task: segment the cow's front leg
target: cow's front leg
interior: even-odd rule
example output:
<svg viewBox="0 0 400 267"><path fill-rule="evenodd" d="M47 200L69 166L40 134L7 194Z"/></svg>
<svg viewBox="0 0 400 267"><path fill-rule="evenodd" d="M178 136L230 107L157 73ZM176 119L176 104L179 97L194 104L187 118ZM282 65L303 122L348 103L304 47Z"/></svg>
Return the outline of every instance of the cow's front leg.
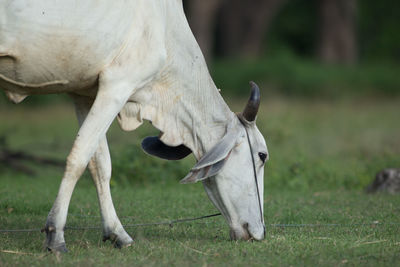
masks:
<svg viewBox="0 0 400 267"><path fill-rule="evenodd" d="M57 197L48 216L45 229L47 235L46 244L47 249L58 251L66 251L64 236L64 229L67 216L68 208L73 190L79 178L97 149L100 139L104 137L113 120L126 102L132 92L131 87L124 83L114 84L104 84L100 82L99 89L95 100L89 112L78 133L71 151L67 159L66 169L63 177L61 183Z"/></svg>
<svg viewBox="0 0 400 267"><path fill-rule="evenodd" d="M116 213L112 200L110 189L111 170L112 168L110 155L106 136L103 136L95 153L89 163L89 169L95 185L96 187L102 220L103 230L103 241L110 240L116 247L121 248L130 245L133 241L131 237L125 231ZM74 95L72 95L79 124L81 126L90 110L93 102L90 98Z"/></svg>

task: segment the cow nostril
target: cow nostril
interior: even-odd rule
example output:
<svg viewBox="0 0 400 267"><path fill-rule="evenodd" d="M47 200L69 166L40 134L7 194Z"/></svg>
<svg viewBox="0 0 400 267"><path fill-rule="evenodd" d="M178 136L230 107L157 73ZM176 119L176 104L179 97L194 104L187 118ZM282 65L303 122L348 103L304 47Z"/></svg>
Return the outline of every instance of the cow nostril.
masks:
<svg viewBox="0 0 400 267"><path fill-rule="evenodd" d="M248 223L244 223L243 225L242 223L242 227L236 228L232 228L230 231L230 236L232 240L240 240L238 239L245 240L249 240L252 238L248 229L249 225Z"/></svg>
<svg viewBox="0 0 400 267"><path fill-rule="evenodd" d="M243 235L242 239L247 240L251 239L252 237L250 233L248 228L249 226L249 224L248 223L244 223L242 226L244 231L244 235Z"/></svg>

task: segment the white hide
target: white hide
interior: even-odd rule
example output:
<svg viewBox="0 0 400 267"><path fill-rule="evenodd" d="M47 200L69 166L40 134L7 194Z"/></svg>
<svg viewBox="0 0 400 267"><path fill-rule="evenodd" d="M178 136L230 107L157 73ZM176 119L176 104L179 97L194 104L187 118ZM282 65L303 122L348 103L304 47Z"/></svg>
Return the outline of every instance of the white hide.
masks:
<svg viewBox="0 0 400 267"><path fill-rule="evenodd" d="M146 119L162 132L161 141L170 146L184 145L189 147L198 161L209 151L232 129L238 131L237 138L233 138L234 145L223 167L218 174L204 182L207 194L228 221L235 238L249 238L242 224L248 224L248 230L255 239L262 239L263 223L260 218L250 154L244 128L235 114L228 107L211 79L205 61L186 20L181 0L120 0L108 1L89 0L85 1L69 0L58 1L0 0L0 88L4 90L11 101L18 103L28 96L35 94L68 93L73 97L81 127L67 160L67 164L57 197L46 223L47 248L57 250L65 249L63 230L66 221L68 206L74 186L88 163L98 191L105 237L112 239L119 246L129 245L132 241L120 224L112 203L108 184L111 174L109 155L105 135L111 123L116 116L123 130L135 130ZM261 201L263 197L263 170L257 152L267 152L263 137L254 124L249 123L248 127L256 161Z"/></svg>
<svg viewBox="0 0 400 267"><path fill-rule="evenodd" d="M244 238L247 234L244 228L246 228L253 239L260 240L264 238L264 219L263 214L260 214L260 209L258 203L260 197L261 202L261 208L263 211L264 169L264 164L258 155L258 152L268 155L268 151L263 137L254 124L246 126L251 139L251 144L253 149L255 164L259 192L260 194L258 199L255 178L250 153L250 149L245 130L242 124L238 122L237 127L238 137L235 141L235 145L226 161L223 169L213 178L204 180L203 184L209 197L222 213L230 226L231 230L231 238L236 239Z"/></svg>

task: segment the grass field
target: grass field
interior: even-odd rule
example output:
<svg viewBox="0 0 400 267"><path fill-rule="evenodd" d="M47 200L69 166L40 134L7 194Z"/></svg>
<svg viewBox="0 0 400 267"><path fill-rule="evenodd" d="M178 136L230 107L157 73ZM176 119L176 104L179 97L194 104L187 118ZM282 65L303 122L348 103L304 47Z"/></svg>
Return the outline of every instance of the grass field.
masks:
<svg viewBox="0 0 400 267"><path fill-rule="evenodd" d="M368 195L363 192L364 187L373 179L376 172L387 167L400 167L400 99L359 99L327 101L323 100L300 100L265 97L258 121L259 127L266 137L271 156L266 168L265 187L265 218L267 225L267 238L260 242L229 242L228 228L221 217L173 226L157 226L126 229L135 239L133 246L122 250L113 249L109 243L102 243L100 230L66 231L66 239L69 253L64 255L49 255L43 249L44 234L39 232L25 233L0 233L0 265L18 265L49 266L58 263L77 266L114 265L133 266L185 265L208 266L230 265L297 266L306 265L335 266L347 265L376 266L397 266L400 262L400 196L382 194ZM112 192L117 211L124 225L198 216L217 212L203 191L201 184L189 185L177 184L193 163L193 158L179 162L166 162L148 157L140 151L139 145L142 137L158 132L147 125L132 133L124 133L114 124L108 134L113 160ZM0 135L6 136L9 147L38 155L65 159L77 130L73 110L69 105L27 107L22 104L18 106L4 106L0 108ZM37 173L30 176L19 173L0 165L0 229L41 228L55 198L63 169L26 164ZM100 225L95 189L86 173L79 182L72 198L67 225L71 227ZM278 227L271 224L321 224L326 226L314 227ZM241 101L231 100L232 110L241 110Z"/></svg>

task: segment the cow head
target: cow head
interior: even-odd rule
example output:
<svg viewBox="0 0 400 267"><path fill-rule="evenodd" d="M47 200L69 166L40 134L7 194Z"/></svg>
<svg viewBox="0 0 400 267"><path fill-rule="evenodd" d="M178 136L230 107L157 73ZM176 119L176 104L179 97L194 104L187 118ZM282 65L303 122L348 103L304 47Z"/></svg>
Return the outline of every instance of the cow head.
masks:
<svg viewBox="0 0 400 267"><path fill-rule="evenodd" d="M268 158L268 151L264 138L256 126L255 121L260 101L260 92L258 86L251 82L252 90L250 98L243 112L238 115L235 120L231 122L225 135L212 149L203 155L185 178L180 183L191 183L202 181L209 198L220 211L230 226L230 235L232 239L252 239L260 240L264 238L265 230L263 215L263 191L264 165ZM181 159L192 152L183 145L176 147L165 146L158 138L152 137L144 140L141 147L148 153L166 159Z"/></svg>

